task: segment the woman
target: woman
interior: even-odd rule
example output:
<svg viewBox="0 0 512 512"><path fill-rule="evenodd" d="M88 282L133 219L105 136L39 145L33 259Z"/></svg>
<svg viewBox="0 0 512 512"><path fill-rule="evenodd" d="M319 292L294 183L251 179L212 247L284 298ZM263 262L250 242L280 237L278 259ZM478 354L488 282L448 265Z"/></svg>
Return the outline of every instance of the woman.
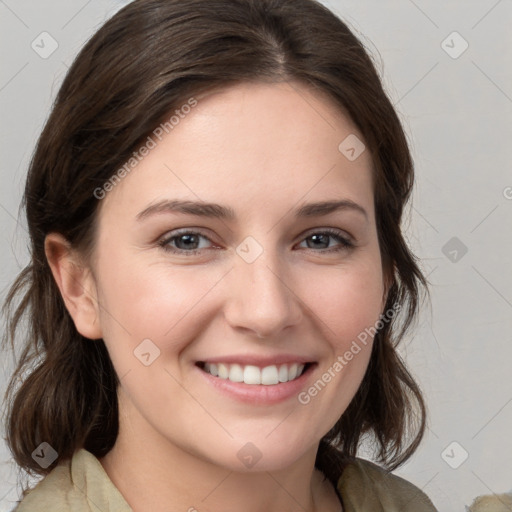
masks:
<svg viewBox="0 0 512 512"><path fill-rule="evenodd" d="M367 53L349 29L325 7L311 0L135 0L109 20L84 47L65 78L30 165L24 198L31 239L32 261L12 287L6 305L12 343L25 313L30 324L25 347L9 390L8 442L18 466L46 477L23 498L17 510L187 511L356 511L435 510L427 496L414 485L390 473L414 453L424 433L426 418L423 396L394 349L417 313L420 289L426 282L401 234L400 220L413 185L413 165L403 130ZM380 465L355 457L363 436L373 436ZM17 310L13 300L24 292Z"/></svg>

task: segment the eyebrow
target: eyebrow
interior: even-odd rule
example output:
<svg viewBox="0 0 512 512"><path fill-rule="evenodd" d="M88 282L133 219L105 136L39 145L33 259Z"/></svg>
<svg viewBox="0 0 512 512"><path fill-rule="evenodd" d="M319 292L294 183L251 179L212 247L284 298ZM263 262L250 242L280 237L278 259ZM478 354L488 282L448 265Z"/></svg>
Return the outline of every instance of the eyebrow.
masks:
<svg viewBox="0 0 512 512"><path fill-rule="evenodd" d="M163 213L178 213L189 214L197 216L223 219L232 221L236 219L235 211L229 207L214 203L190 201L191 200L163 200L149 206L137 214L136 218L139 222L153 215ZM316 202L303 205L294 213L297 218L304 218L324 216L337 211L349 210L359 212L368 220L368 215L365 209L360 205L351 200L345 199L341 200L336 200Z"/></svg>

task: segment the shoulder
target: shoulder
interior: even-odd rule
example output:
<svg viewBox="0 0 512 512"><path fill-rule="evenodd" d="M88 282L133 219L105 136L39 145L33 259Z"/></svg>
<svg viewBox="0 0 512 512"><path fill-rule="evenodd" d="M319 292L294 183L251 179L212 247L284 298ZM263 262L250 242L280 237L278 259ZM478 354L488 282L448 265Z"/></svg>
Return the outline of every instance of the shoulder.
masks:
<svg viewBox="0 0 512 512"><path fill-rule="evenodd" d="M50 510L56 512L73 510L75 512L95 512L99 509L103 512L132 512L130 508L107 475L98 459L91 453L82 449L76 452L71 460L63 461L57 466L32 489L27 492L13 512L46 512Z"/></svg>
<svg viewBox="0 0 512 512"><path fill-rule="evenodd" d="M71 509L70 497L69 494L72 487L70 473L70 462L69 460L60 464L56 467L23 496L21 501L17 507L13 512L33 512L47 510L60 510Z"/></svg>
<svg viewBox="0 0 512 512"><path fill-rule="evenodd" d="M417 512L437 512L431 501L423 491L408 481L367 460L356 458L346 465L338 482L338 490L343 500L344 512L393 512L413 510Z"/></svg>

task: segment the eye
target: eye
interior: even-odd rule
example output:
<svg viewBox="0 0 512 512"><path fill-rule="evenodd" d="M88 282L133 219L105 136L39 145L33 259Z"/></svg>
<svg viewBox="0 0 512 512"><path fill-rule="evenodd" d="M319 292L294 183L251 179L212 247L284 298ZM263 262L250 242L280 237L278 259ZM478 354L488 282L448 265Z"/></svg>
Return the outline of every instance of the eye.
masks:
<svg viewBox="0 0 512 512"><path fill-rule="evenodd" d="M204 249L213 248L207 244L212 244L211 240L201 232L188 230L181 230L183 231L174 232L157 243L164 250L176 254L182 254L188 256L199 254ZM304 239L302 243L306 242L307 248L312 250L321 249L314 252L337 252L353 248L354 244L338 230L330 228L326 228L319 231L312 233ZM329 244L333 240L338 243L333 247ZM202 240L207 242L201 244Z"/></svg>
<svg viewBox="0 0 512 512"><path fill-rule="evenodd" d="M336 252L355 247L354 246L353 242L343 235L341 231L329 228L326 228L321 231L315 232L306 237L302 243L306 242L308 249L322 249L322 252ZM333 239L338 242L338 246L330 247L330 239ZM311 240L311 243L307 242Z"/></svg>
<svg viewBox="0 0 512 512"><path fill-rule="evenodd" d="M203 249L208 248L206 244L201 244L201 239L206 240L211 243L210 239L201 233L194 231L181 231L165 238L158 243L164 250L169 252L190 255L198 254Z"/></svg>

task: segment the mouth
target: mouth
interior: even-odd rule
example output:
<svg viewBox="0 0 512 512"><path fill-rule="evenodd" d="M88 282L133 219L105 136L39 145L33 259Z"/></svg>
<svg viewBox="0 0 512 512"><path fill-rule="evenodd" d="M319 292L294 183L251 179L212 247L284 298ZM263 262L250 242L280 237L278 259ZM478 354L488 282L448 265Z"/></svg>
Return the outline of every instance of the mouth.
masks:
<svg viewBox="0 0 512 512"><path fill-rule="evenodd" d="M273 364L265 366L260 366L248 364L247 365L236 363L199 361L196 364L202 371L218 379L226 380L235 383L241 383L252 386L274 386L294 381L300 378L303 374L307 372L314 363L310 362L294 362L279 364Z"/></svg>
<svg viewBox="0 0 512 512"><path fill-rule="evenodd" d="M198 373L200 382L216 393L244 404L267 406L293 400L314 376L315 370L319 363L309 357L289 353L266 355L247 354L241 355L225 355L194 362L194 367Z"/></svg>

